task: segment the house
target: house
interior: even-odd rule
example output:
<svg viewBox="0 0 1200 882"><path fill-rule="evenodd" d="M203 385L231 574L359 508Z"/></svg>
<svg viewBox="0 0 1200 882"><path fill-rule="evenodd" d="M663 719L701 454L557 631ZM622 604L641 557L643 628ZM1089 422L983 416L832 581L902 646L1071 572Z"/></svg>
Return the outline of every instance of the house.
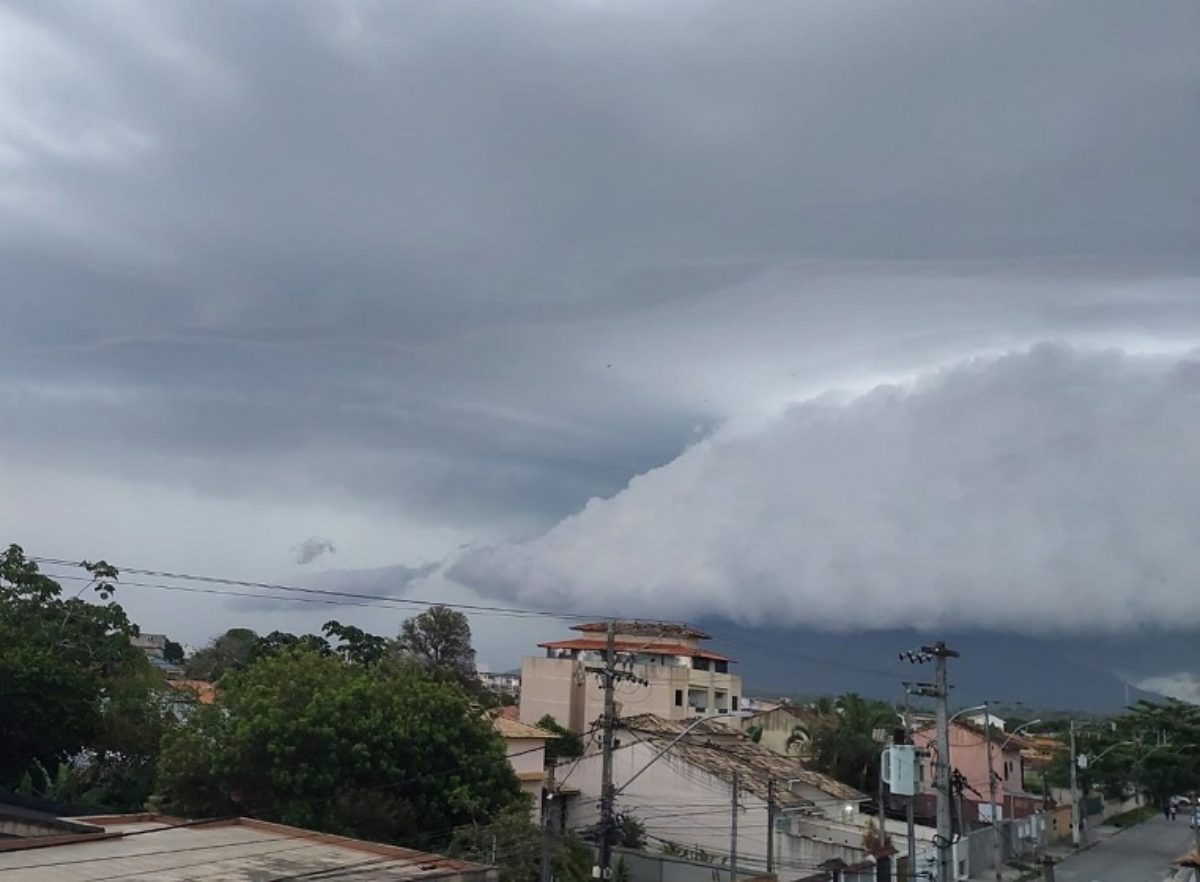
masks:
<svg viewBox="0 0 1200 882"><path fill-rule="evenodd" d="M244 818L222 819L199 823L152 814L74 818L70 823L91 828L52 835L0 839L0 875L8 882L93 882L103 879L216 879L231 882L311 878L368 879L390 882L417 879L444 882L498 882L498 872L492 867L411 849L337 836Z"/></svg>
<svg viewBox="0 0 1200 882"><path fill-rule="evenodd" d="M199 680L168 679L167 684L172 693L172 708L178 720L184 720L193 708L197 705L209 705L214 703L216 698L215 686L210 682Z"/></svg>
<svg viewBox="0 0 1200 882"><path fill-rule="evenodd" d="M800 742L788 744L796 730L813 722L818 717L810 708L787 705L783 705L742 720L741 724L744 731L758 733L758 743L782 755L803 757L807 738L800 732Z"/></svg>
<svg viewBox="0 0 1200 882"><path fill-rule="evenodd" d="M499 713L494 713L489 715L493 728L505 741L507 758L520 783L522 792L530 797L532 816L535 822L540 818L544 783L546 778L545 767L546 763L545 750L546 741L557 737L554 733L536 726L513 719Z"/></svg>
<svg viewBox="0 0 1200 882"><path fill-rule="evenodd" d="M742 689L741 678L728 672L732 659L701 645L710 635L689 625L665 622L617 621L615 647L619 663L641 682L629 681L621 684L618 703L629 710L677 720L709 714L738 712ZM603 665L607 651L607 621L572 626L580 636L538 644L545 650L545 657L525 657L521 677L520 720L534 724L548 713L563 726L581 734L590 729L603 712L603 689L587 668Z"/></svg>
<svg viewBox="0 0 1200 882"><path fill-rule="evenodd" d="M971 723L981 728L985 725L990 725L993 729L1002 732L1006 731L1006 720L991 713L981 710L963 715L962 719L966 722Z"/></svg>
<svg viewBox="0 0 1200 882"><path fill-rule="evenodd" d="M477 669L477 675L480 682L487 690L504 695L516 696L520 694L521 681L520 672L492 673L485 669Z"/></svg>
<svg viewBox="0 0 1200 882"><path fill-rule="evenodd" d="M741 732L710 720L685 733L687 721L640 716L620 721L613 758L614 781L618 789L617 811L632 814L644 825L651 849L720 856L729 854L735 783L737 796L739 864L750 872L766 870L767 824L773 820L776 832L773 840L777 867L794 877L804 874L790 871L836 858L851 864L874 858L865 841L867 818L860 813L859 804L869 798L853 788L746 739ZM586 828L597 823L603 756L593 751L570 765L569 780L580 792L567 806L570 828ZM768 798L774 809L768 813Z"/></svg>
<svg viewBox="0 0 1200 882"><path fill-rule="evenodd" d="M166 635L143 633L131 637L130 641L133 646L143 651L148 657L161 659L168 639Z"/></svg>
<svg viewBox="0 0 1200 882"><path fill-rule="evenodd" d="M989 767L987 730L971 722L956 720L950 723L950 765L965 778L964 802L971 804L968 813L984 821L990 820L991 810L988 771ZM993 729L991 733L991 769L995 777L997 812L998 818L1025 817L1040 808L1041 797L1024 792L1023 781L1024 774L1022 750L1027 745L1022 737L1006 735ZM932 756L936 753L936 726L924 725L913 732L913 742ZM935 764L931 761L923 764L925 792L935 792Z"/></svg>

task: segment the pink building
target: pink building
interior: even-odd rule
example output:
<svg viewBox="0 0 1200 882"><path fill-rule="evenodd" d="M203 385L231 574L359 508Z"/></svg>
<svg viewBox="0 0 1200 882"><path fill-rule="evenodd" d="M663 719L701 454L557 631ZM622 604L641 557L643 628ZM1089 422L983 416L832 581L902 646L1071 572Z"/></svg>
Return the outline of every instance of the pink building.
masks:
<svg viewBox="0 0 1200 882"><path fill-rule="evenodd" d="M961 721L953 721L950 727L950 748L951 766L965 777L964 800L977 804L979 818L986 820L990 817L987 742L985 730L981 726ZM1023 817L1031 812L1030 795L1024 792L1021 749L1026 745L1023 740L992 728L992 767L996 783L996 801L1000 818ZM928 753L924 768L924 792L934 792L934 758L936 754L936 727L928 726L913 732L913 742Z"/></svg>

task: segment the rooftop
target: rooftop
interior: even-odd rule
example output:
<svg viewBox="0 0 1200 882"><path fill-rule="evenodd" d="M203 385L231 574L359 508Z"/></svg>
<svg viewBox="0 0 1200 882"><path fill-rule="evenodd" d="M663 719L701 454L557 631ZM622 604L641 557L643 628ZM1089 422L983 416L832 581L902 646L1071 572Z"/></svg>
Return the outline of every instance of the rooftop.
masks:
<svg viewBox="0 0 1200 882"><path fill-rule="evenodd" d="M733 661L728 656L680 643L651 643L638 641L616 640L614 644L616 651L649 655L674 655L704 658L721 661ZM606 651L607 645L606 638L580 637L563 640L538 643L539 647L550 649Z"/></svg>
<svg viewBox="0 0 1200 882"><path fill-rule="evenodd" d="M497 714L491 717L492 725L503 738L516 738L550 740L559 737L557 734L537 726L522 722L518 719L513 719L505 715Z"/></svg>
<svg viewBox="0 0 1200 882"><path fill-rule="evenodd" d="M32 840L12 839L0 842L0 870L6 882L92 882L130 878L152 878L164 882L203 878L207 882L245 882L335 874L339 882L388 881L461 877L477 882L495 882L495 871L482 865L404 848L335 836L245 818L183 826L183 820L154 815L128 815L78 819L103 827L104 832L52 838L61 840L51 844L48 836Z"/></svg>
<svg viewBox="0 0 1200 882"><path fill-rule="evenodd" d="M688 720L672 720L649 713L620 718L619 725L623 728L637 733L655 736L675 737L682 734L692 725L688 735L694 735L697 740L714 736L744 738L741 730L732 728L720 718L704 719L693 725Z"/></svg>
<svg viewBox="0 0 1200 882"><path fill-rule="evenodd" d="M618 620L613 623L616 634L650 637L671 637L695 639L711 639L709 634L687 623L644 620ZM571 629L576 631L606 633L609 623L604 621L574 625Z"/></svg>
<svg viewBox="0 0 1200 882"><path fill-rule="evenodd" d="M853 802L865 801L868 797L855 789L827 775L810 769L797 759L781 755L759 744L741 738L717 741L686 738L672 746L666 758L681 759L732 784L734 771L738 772L739 788L766 800L768 795L768 782L773 778L777 784L789 780L805 784L833 798ZM666 720L645 714L622 721L627 728L648 734L647 741L665 741L680 733L687 724L683 722ZM781 786L777 786L775 796L777 802L782 808L809 809L819 813L813 802ZM717 728L712 734L729 735L731 731L716 721L709 721Z"/></svg>
<svg viewBox="0 0 1200 882"><path fill-rule="evenodd" d="M209 705L215 702L215 688L212 683L200 680L168 680L167 684L171 689L188 694L201 704Z"/></svg>

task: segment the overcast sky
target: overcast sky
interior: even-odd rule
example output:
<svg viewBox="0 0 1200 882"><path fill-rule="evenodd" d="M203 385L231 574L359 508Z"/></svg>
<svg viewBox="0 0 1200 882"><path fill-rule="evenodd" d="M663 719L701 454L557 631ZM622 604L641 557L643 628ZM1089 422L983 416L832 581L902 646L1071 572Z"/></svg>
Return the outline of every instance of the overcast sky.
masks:
<svg viewBox="0 0 1200 882"><path fill-rule="evenodd" d="M948 622L1021 628L1034 608L1048 627L1196 620L1200 425L1200 168L1200 6L1193 2L725 2L58 3L0 3L0 536L38 554L255 579L317 579L374 593L493 598L558 608L877 626ZM199 642L230 625L314 629L330 610L127 589L121 597L145 626ZM503 660L546 626L481 623L483 657ZM392 633L402 613L347 609L334 612Z"/></svg>

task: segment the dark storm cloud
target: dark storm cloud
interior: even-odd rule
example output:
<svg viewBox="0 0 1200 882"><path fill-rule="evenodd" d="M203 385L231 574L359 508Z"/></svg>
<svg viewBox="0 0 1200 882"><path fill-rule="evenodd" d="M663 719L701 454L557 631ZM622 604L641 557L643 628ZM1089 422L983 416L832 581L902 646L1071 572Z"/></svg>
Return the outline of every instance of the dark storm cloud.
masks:
<svg viewBox="0 0 1200 882"><path fill-rule="evenodd" d="M198 488L202 493L393 507L428 522L519 531L566 516L593 495L609 495L730 417L772 409L828 380L916 367L968 351L1081 333L1167 338L1200 330L1193 285L1194 193L1198 11L1193 3L1008 5L842 3L134 4L112 7L45 2L8 5L0 29L0 253L4 304L0 450L9 460Z"/></svg>

